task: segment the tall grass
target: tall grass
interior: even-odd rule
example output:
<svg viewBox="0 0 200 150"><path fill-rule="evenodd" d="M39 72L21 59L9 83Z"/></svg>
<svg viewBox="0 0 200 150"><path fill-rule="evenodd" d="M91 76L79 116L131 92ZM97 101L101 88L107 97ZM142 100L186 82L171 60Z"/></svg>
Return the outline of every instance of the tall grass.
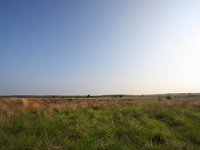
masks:
<svg viewBox="0 0 200 150"><path fill-rule="evenodd" d="M142 149L199 149L200 145L200 109L197 104L194 106L182 104L193 102L186 100L170 100L172 101L165 100L159 101L155 98L150 101L148 100L122 100L116 101L116 105L111 104L111 102L98 103L98 101L88 103L88 101L79 105L70 105L59 107L51 107L51 109L47 107L33 107L25 102L21 104L18 100L18 103L14 104L21 107L2 107L0 111L0 149L4 150L25 149L45 149L53 150L70 149L91 150L95 149L104 150L127 149L125 150ZM7 101L6 106L10 106L14 102Z"/></svg>

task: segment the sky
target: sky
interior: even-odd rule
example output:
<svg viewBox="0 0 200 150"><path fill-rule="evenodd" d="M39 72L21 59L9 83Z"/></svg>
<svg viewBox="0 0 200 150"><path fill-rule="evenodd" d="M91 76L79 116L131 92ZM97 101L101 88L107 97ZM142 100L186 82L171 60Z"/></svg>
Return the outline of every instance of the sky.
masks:
<svg viewBox="0 0 200 150"><path fill-rule="evenodd" d="M179 92L200 92L200 0L83 0L0 0L0 95L82 95L89 94L93 95L110 94L149 94Z"/></svg>

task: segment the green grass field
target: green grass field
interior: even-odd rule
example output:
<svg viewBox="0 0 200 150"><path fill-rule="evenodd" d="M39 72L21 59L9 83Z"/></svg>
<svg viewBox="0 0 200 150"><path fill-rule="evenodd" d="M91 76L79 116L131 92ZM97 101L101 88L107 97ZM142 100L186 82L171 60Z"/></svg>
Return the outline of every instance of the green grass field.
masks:
<svg viewBox="0 0 200 150"><path fill-rule="evenodd" d="M40 150L38 149L57 150L67 149L84 150L115 150L152 149L189 149L200 149L200 101L199 97L180 97L169 100L163 97L159 98L156 96L141 96L136 97L110 98L81 98L77 99L73 98L3 98L0 99L0 150L6 150L19 149L17 150L31 149Z"/></svg>

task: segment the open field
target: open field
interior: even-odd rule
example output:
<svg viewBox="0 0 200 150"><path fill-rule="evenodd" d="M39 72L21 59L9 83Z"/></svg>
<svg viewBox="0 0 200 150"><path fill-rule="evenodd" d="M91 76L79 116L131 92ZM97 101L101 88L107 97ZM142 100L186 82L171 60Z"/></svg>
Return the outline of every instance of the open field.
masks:
<svg viewBox="0 0 200 150"><path fill-rule="evenodd" d="M73 98L32 98L28 97L18 98L0 98L0 149L4 150L17 149L46 149L51 150L74 149L81 149L85 150L96 149L101 150L124 149L189 149L200 149L200 97L196 96L183 96L177 97L173 96L171 100L164 97L152 96L133 96L131 97L123 97Z"/></svg>

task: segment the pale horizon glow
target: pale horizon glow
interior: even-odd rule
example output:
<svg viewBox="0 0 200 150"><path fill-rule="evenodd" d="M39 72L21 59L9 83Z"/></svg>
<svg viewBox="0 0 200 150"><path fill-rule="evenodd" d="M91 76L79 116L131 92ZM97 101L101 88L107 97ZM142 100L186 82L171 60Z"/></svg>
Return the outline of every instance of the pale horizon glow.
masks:
<svg viewBox="0 0 200 150"><path fill-rule="evenodd" d="M166 1L154 0L126 0L94 1L90 0L64 1L66 0L55 1L51 0L21 1L10 0L12 1L0 1L0 95L84 95L89 94L93 95L120 94L148 94L171 93L196 93L200 91L200 1L194 0L170 0Z"/></svg>

